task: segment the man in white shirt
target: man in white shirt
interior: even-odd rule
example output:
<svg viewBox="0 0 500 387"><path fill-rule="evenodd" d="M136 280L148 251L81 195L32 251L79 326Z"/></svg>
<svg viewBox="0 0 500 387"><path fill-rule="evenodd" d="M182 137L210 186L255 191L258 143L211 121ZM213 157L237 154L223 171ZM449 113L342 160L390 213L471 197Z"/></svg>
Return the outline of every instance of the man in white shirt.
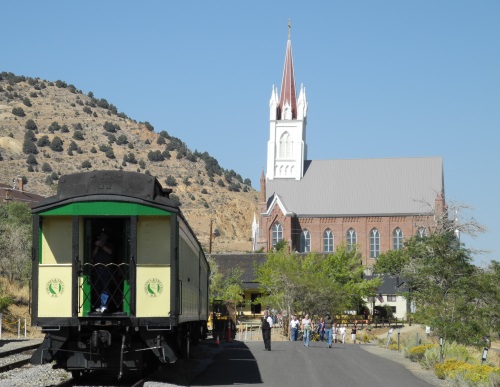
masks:
<svg viewBox="0 0 500 387"><path fill-rule="evenodd" d="M297 341L298 333L298 328L300 324L300 322L297 318L296 316L292 316L291 323L290 321L291 335L291 341Z"/></svg>
<svg viewBox="0 0 500 387"><path fill-rule="evenodd" d="M268 311L269 310L265 310L264 312L264 316L262 320L262 331L263 339L266 351L271 351L271 329L273 324L273 320Z"/></svg>
<svg viewBox="0 0 500 387"><path fill-rule="evenodd" d="M341 338L341 340L344 345L345 341L346 333L346 328L343 323L339 329L339 331Z"/></svg>

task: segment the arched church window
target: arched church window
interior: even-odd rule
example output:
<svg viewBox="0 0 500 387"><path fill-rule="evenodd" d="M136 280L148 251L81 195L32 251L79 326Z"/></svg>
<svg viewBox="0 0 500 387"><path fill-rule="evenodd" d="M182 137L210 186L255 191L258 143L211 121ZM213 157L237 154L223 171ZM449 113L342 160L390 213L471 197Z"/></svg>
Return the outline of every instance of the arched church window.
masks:
<svg viewBox="0 0 500 387"><path fill-rule="evenodd" d="M357 242L357 237L356 233L354 229L350 228L347 232L346 235L347 247L347 251L349 252L353 249L355 249Z"/></svg>
<svg viewBox="0 0 500 387"><path fill-rule="evenodd" d="M396 228L393 232L393 250L399 250L403 248L403 236L404 236L402 231L400 228Z"/></svg>
<svg viewBox="0 0 500 387"><path fill-rule="evenodd" d="M326 229L324 232L323 237L323 251L326 252L333 252L334 250L334 238L333 233L330 229Z"/></svg>
<svg viewBox="0 0 500 387"><path fill-rule="evenodd" d="M281 137L280 140L280 144L279 157L282 159L287 159L292 157L292 144L291 140L290 135L288 132L284 132Z"/></svg>
<svg viewBox="0 0 500 387"><path fill-rule="evenodd" d="M300 252L304 253L312 251L311 250L311 245L310 234L308 230L304 230L301 234L300 241Z"/></svg>
<svg viewBox="0 0 500 387"><path fill-rule="evenodd" d="M379 257L380 253L380 235L377 229L375 228L371 230L370 235L370 258L374 259Z"/></svg>
<svg viewBox="0 0 500 387"><path fill-rule="evenodd" d="M277 223L275 223L272 228L272 246L274 247L277 243L283 239L283 229L281 224Z"/></svg>

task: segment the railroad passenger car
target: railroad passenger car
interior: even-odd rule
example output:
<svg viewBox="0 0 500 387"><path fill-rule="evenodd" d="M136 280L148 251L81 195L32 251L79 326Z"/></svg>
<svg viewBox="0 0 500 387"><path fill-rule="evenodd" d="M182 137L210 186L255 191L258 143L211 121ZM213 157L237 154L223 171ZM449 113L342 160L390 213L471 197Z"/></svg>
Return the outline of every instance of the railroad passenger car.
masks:
<svg viewBox="0 0 500 387"><path fill-rule="evenodd" d="M207 336L209 267L201 246L180 210L169 197L171 190L163 188L155 177L140 173L117 171L93 171L62 176L59 180L57 194L39 203L33 210L33 265L32 324L41 327L46 337L30 361L35 365L55 361L57 366L70 371L77 377L83 372L103 369L116 371L120 375L129 370L144 370L149 364L175 362L178 355L189 351L189 345Z"/></svg>

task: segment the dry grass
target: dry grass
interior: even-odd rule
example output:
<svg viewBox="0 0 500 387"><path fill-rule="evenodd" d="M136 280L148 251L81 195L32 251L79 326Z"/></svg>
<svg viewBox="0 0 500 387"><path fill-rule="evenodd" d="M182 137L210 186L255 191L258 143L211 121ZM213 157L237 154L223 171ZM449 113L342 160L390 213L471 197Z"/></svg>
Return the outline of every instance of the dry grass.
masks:
<svg viewBox="0 0 500 387"><path fill-rule="evenodd" d="M20 327L20 337L24 339L25 326L26 324L26 338L38 338L43 337L39 329L35 327L31 327L31 319L29 306L30 296L30 288L26 285L20 285L16 283L11 283L4 278L0 278L0 295L12 297L13 302L2 314L2 339L18 338L18 330Z"/></svg>
<svg viewBox="0 0 500 387"><path fill-rule="evenodd" d="M39 93L25 81L9 86L5 79L0 84L5 89L12 87L12 94L17 93L20 98L8 99L4 93L0 93L0 153L4 159L0 163L0 183L10 184L16 176L26 176L28 180L25 190L32 193L48 196L55 194L55 185L46 185L45 180L51 173L42 172L42 165L47 162L58 175L84 171L81 166L83 161L90 161L93 169L136 171L140 165L131 163L121 164L125 154L133 153L137 161L144 160L145 168L140 170L157 177L160 183L165 186L165 181L168 176L174 176L177 182L173 193L179 197L182 204L182 210L201 243L208 249L210 236L210 220L214 221L220 235L212 241L212 253L242 252L251 250L250 234L252 217L257 213L258 195L252 188L249 192L231 192L227 187L220 187L216 182L224 176L216 176L211 182L202 159L192 163L185 158L177 159L177 150L171 151L171 159L152 163L148 158L149 151L163 151L166 147L157 143L158 133L147 130L144 124L112 114L108 116L108 110L96 106L91 108L94 114L90 115L83 112L83 104L91 104L91 99L87 95L71 92L69 88L61 88L49 85ZM36 135L38 139L45 135L51 140L57 135L64 143L64 152L52 151L49 146L39 147L36 157L38 164L33 172L28 172L26 163L27 155L22 152L26 122L30 119L34 120L38 128ZM92 153L91 149L108 143L108 137L104 136L103 126L106 121L120 126L120 130L114 136L126 135L129 143L133 145L133 150L124 144L118 146L115 141L111 146L115 155L115 159L110 159L102 152ZM84 140L77 140L77 145L83 150L81 154L75 151L72 156L67 154L68 145L72 142L76 124L82 124ZM69 132L50 132L49 127L53 121L68 126ZM30 98L32 107L22 105L21 98L29 96L33 92L40 94L37 98ZM22 106L26 117L16 117L11 112L13 108ZM221 167L230 170L231 165L221 165ZM189 183L183 182L187 178Z"/></svg>

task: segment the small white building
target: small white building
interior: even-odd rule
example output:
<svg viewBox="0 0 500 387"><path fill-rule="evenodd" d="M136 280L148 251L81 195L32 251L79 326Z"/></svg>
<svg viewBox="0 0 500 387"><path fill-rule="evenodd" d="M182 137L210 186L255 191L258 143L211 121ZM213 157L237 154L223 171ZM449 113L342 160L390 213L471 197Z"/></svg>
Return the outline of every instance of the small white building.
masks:
<svg viewBox="0 0 500 387"><path fill-rule="evenodd" d="M392 310L394 318L403 319L408 319L411 309L410 301L406 298L410 290L405 286L407 285L399 276L381 275L377 276L375 275L365 276L365 280L370 280L378 277L384 279L382 285L377 289L375 297L370 297L365 300L372 316L374 315L374 311L379 307L389 306Z"/></svg>

